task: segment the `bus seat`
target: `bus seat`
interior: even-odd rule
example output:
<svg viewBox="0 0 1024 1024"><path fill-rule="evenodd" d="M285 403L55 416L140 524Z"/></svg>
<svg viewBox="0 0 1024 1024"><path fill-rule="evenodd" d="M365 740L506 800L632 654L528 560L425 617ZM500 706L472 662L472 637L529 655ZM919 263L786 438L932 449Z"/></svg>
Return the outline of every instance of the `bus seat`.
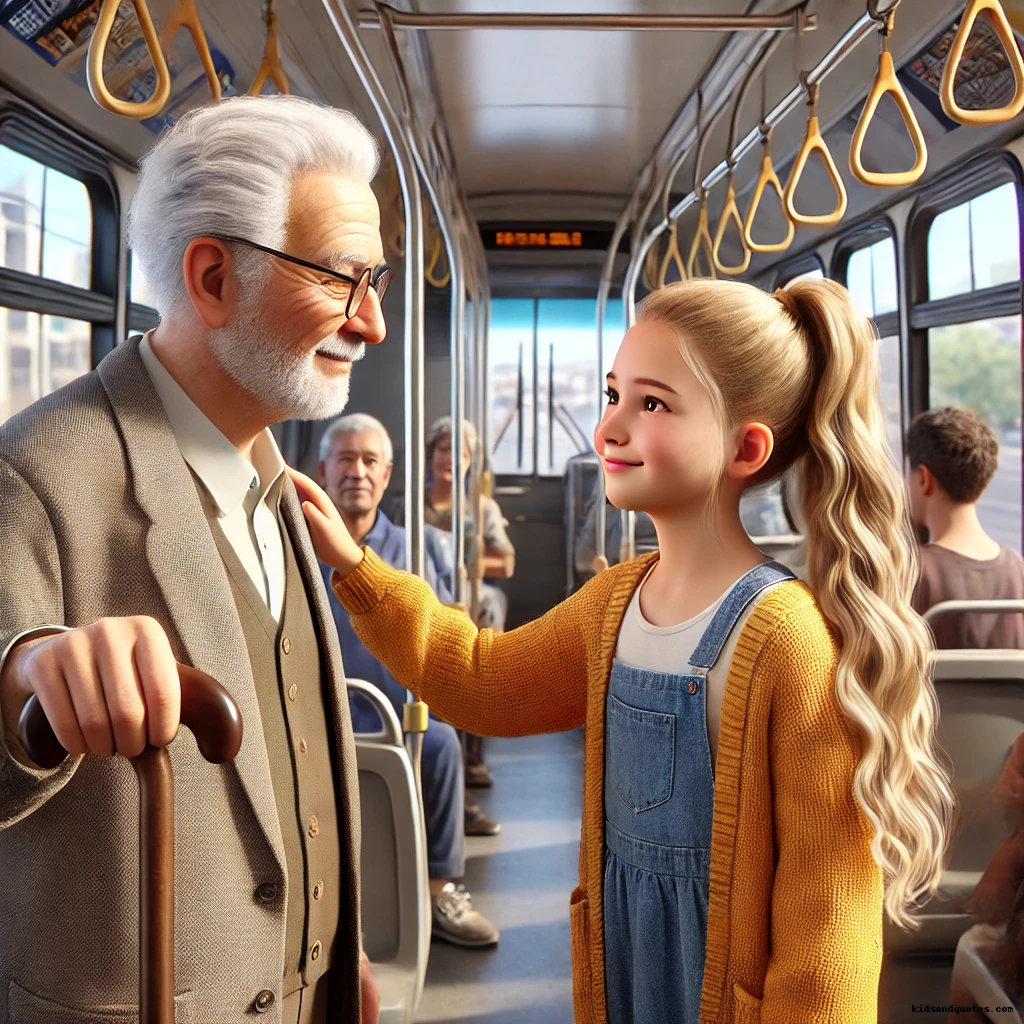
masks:
<svg viewBox="0 0 1024 1024"><path fill-rule="evenodd" d="M348 678L349 690L359 693L372 703L384 726L379 733L358 733L355 737L359 779L362 833L361 869L363 942L380 994L380 1024L411 1024L423 989L430 943L430 913L426 842L421 800L409 755L404 746L402 729L389 698L366 681Z"/></svg>
<svg viewBox="0 0 1024 1024"><path fill-rule="evenodd" d="M944 952L951 954L973 922L964 907L994 853L1008 833L1003 811L992 796L1006 759L1024 726L1024 650L942 650L935 653L933 678L940 711L938 737L953 766L953 783L961 808L959 824L949 852L939 891L920 912L921 929L910 933L885 920L885 953L908 955Z"/></svg>
<svg viewBox="0 0 1024 1024"><path fill-rule="evenodd" d="M983 954L1000 940L1002 930L986 924L978 924L963 933L957 945L954 963L951 1002L958 1006L971 1004L990 1008L990 1012L984 1014L985 1019L993 1021L1009 1021L1022 1024L1022 1018L1000 980L986 961Z"/></svg>

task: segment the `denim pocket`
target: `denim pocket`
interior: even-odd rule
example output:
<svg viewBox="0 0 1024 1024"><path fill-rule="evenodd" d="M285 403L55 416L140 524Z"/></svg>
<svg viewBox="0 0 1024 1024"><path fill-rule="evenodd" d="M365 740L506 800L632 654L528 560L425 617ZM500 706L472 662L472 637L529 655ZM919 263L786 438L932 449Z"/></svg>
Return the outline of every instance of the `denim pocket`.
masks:
<svg viewBox="0 0 1024 1024"><path fill-rule="evenodd" d="M625 805L638 814L668 802L672 794L675 757L676 715L633 708L610 694L607 719L607 769L612 786Z"/></svg>

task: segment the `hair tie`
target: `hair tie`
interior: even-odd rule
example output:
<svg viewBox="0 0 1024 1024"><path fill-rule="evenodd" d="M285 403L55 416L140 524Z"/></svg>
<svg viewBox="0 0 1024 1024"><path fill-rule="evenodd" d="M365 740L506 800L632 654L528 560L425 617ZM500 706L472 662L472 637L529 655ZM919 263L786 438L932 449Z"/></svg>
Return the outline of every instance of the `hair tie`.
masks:
<svg viewBox="0 0 1024 1024"><path fill-rule="evenodd" d="M772 293L772 297L777 299L799 326L803 327L803 322L795 296L785 288L782 287L777 289Z"/></svg>

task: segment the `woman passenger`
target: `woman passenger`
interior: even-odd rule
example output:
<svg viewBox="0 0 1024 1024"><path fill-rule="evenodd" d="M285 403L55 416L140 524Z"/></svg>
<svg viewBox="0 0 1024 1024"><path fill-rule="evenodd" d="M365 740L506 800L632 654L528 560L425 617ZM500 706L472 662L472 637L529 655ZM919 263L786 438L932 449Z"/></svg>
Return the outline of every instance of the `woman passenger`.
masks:
<svg viewBox="0 0 1024 1024"><path fill-rule="evenodd" d="M391 569L352 542L329 498L295 474L319 556L336 569L331 584L368 648L447 719L478 732L513 736L586 727L580 882L570 906L576 1021L618 1024L876 1024L884 910L904 928L938 885L956 803L935 743L936 698L927 673L931 634L909 605L917 570L905 488L890 458L877 394L878 360L875 333L837 282L807 280L769 294L739 282L691 281L667 286L645 299L608 376L608 404L594 437L612 504L650 514L661 550L607 569L542 618L503 635L482 630L437 602L424 582ZM743 528L738 507L746 488L777 479L796 466L807 531L809 587L758 551Z"/></svg>

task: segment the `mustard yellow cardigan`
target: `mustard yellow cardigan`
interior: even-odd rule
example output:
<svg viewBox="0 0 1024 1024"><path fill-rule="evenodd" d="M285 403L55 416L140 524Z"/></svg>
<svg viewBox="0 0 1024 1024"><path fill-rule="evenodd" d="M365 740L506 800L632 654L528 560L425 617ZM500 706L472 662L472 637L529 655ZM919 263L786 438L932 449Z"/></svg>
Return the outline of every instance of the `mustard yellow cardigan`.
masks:
<svg viewBox="0 0 1024 1024"><path fill-rule="evenodd" d="M708 923L700 1024L874 1024L882 953L883 880L870 851L872 828L854 800L852 782L859 759L859 742L834 695L838 648L807 586L789 581L770 592L753 610L738 640L725 689L716 762ZM343 581L335 573L331 584L361 639L397 680L422 697L441 718L477 734L513 736L585 728L585 787L578 885L570 898L576 1024L606 1024L602 905L604 728L606 694L620 623L630 599L657 553L609 568L543 617L505 634L477 630L463 613L440 605L424 581L390 568L366 548L363 562Z"/></svg>

